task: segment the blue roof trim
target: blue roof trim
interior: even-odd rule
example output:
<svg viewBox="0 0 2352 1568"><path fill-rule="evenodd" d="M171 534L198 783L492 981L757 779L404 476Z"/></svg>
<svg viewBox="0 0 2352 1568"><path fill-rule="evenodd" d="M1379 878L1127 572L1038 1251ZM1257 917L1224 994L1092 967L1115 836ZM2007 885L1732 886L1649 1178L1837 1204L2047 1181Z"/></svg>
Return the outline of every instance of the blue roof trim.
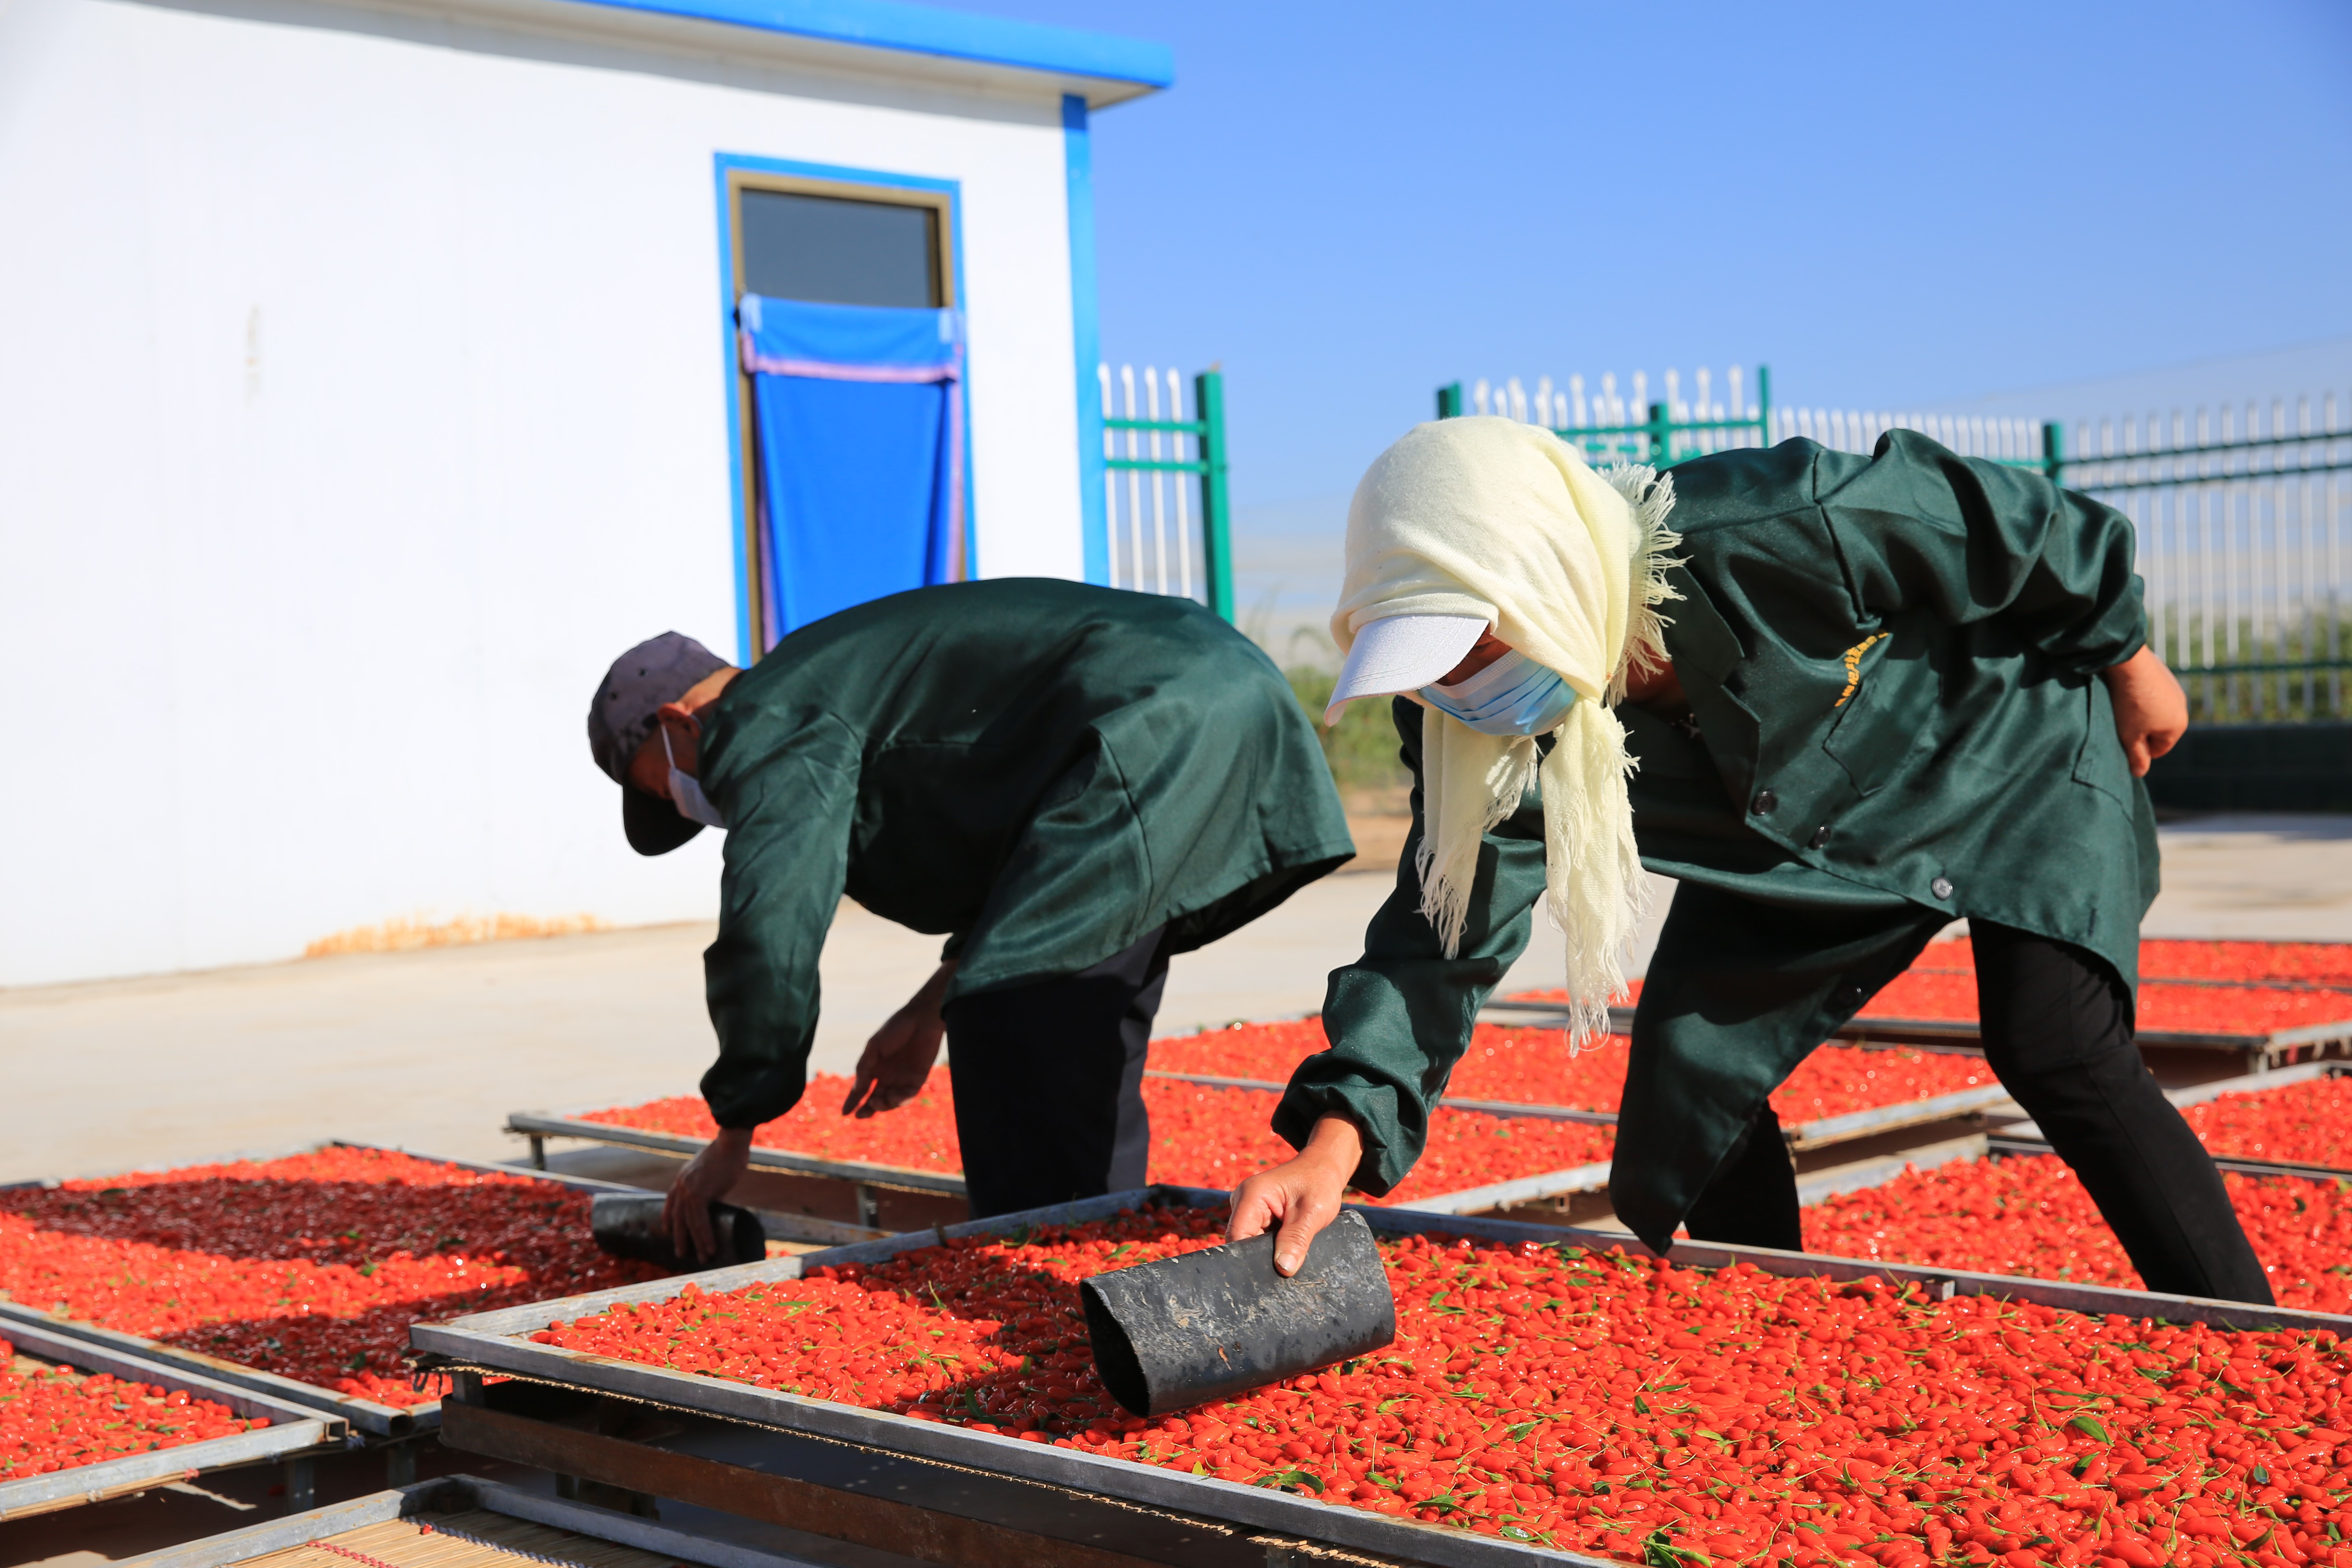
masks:
<svg viewBox="0 0 2352 1568"><path fill-rule="evenodd" d="M577 0L583 3L705 20L855 46L920 53L1033 70L1132 83L1158 89L1173 86L1173 52L1165 45L1110 35L992 17L890 0Z"/></svg>

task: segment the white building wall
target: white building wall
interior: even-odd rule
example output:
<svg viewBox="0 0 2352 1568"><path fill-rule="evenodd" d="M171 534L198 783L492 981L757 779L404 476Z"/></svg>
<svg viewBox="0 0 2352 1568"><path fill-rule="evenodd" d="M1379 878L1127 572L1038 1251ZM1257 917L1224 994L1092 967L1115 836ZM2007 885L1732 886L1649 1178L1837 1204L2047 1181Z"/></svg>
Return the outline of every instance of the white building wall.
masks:
<svg viewBox="0 0 2352 1568"><path fill-rule="evenodd" d="M625 848L614 789L588 761L583 716L595 679L624 646L673 626L736 656L737 595L714 153L725 152L961 181L978 565L984 574L1080 574L1080 528L1063 144L1056 103L940 96L638 47L279 0L202 10L105 0L12 0L0 6L0 647L12 740L0 795L0 985L290 957L320 935L402 917L590 913L621 924L702 917L716 910L717 835L650 862Z"/></svg>

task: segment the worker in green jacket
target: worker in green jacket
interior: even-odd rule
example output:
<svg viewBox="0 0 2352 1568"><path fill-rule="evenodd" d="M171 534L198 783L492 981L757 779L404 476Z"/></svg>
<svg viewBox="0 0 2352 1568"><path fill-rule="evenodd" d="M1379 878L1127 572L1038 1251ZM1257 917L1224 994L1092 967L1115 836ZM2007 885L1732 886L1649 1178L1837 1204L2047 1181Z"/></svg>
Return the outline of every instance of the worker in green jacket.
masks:
<svg viewBox="0 0 2352 1568"><path fill-rule="evenodd" d="M898 1106L922 1088L946 1037L964 1172L975 1216L1142 1185L1150 1138L1139 1079L1169 959L1234 931L1354 854L1315 731L1279 671L1254 644L1193 602L1052 580L1008 579L924 588L852 607L793 632L747 671L673 632L624 654L599 686L588 723L594 760L622 788L624 831L640 854L667 853L709 825L727 830L718 937L704 957L719 1058L700 1084L720 1133L685 1167L671 1190L668 1221L681 1252L710 1253L706 1207L743 1176L752 1131L800 1100L819 1006L817 958L842 898L946 942L938 970L867 1044L843 1112L868 1116Z"/></svg>
<svg viewBox="0 0 2352 1568"><path fill-rule="evenodd" d="M1498 418L1423 425L1374 464L1350 510L1347 585L1332 629L1349 654L1333 702L1389 692L1416 789L1414 837L1360 961L1332 974L1324 1016L1329 1047L1296 1069L1275 1124L1303 1152L1240 1189L1234 1234L1283 1225L1277 1258L1294 1266L1349 1183L1381 1194L1410 1170L1480 1006L1527 944L1538 901L1566 935L1573 1026L1597 1034L1640 903L1640 866L1679 880L1637 1007L1610 1186L1618 1217L1661 1250L1683 1225L1702 1240L1801 1248L1795 1174L1768 1095L1956 916L1970 921L1988 1062L2090 1191L2151 1290L2269 1302L2269 1288L2210 1157L2145 1069L2132 1037L2139 921L2158 886L2153 816L2141 774L2186 729L2186 699L2147 642L2129 520L2041 478L1893 431L1865 458L1800 441L1600 476L1549 431Z"/></svg>

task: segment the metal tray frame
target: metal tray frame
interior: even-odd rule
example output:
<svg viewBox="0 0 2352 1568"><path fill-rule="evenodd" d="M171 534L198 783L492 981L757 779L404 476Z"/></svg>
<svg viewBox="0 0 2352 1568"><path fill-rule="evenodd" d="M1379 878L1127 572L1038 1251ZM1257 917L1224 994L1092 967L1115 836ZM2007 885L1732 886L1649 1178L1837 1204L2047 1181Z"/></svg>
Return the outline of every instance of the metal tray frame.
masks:
<svg viewBox="0 0 2352 1568"><path fill-rule="evenodd" d="M1232 1523L1291 1532L1307 1539L1452 1568L1487 1568L1561 1560L1599 1568L1602 1561L1209 1478L1184 1475L1105 1457L566 1350L521 1338L549 1324L625 1301L667 1300L686 1282L665 1281L567 1300L499 1310L411 1328L412 1344L434 1363L459 1372L458 1401L471 1402L483 1373L563 1385L751 1426L816 1436ZM1740 1260L1779 1275L1917 1281L1942 1299L1961 1293L2035 1301L2078 1311L2201 1321L2228 1329L2275 1327L2352 1334L2352 1317L1795 1253L1683 1243L1666 1255L1682 1267L1717 1268ZM1363 1217L1379 1235L1438 1234L1503 1242L1638 1247L1624 1235L1505 1221L1444 1218L1402 1209L1361 1207ZM985 1235L1032 1225L1080 1223L1150 1204L1202 1207L1227 1201L1221 1191L1156 1186L943 1228L947 1237ZM875 1262L934 1242L934 1233L917 1233L699 1277L706 1290L797 1277L817 1266Z"/></svg>
<svg viewBox="0 0 2352 1568"><path fill-rule="evenodd" d="M40 1325L0 1319L0 1337L13 1343L19 1353L88 1373L104 1373L219 1403L247 1418L266 1418L271 1424L260 1429L0 1482L0 1521L53 1511L180 1480L207 1471L294 1458L341 1447L347 1425L341 1418L141 1356L127 1354Z"/></svg>
<svg viewBox="0 0 2352 1568"><path fill-rule="evenodd" d="M395 1442L433 1429L439 1424L439 1402L400 1407L332 1391L291 1378L24 1305L0 1294L0 1337L37 1330L185 1372L278 1401L328 1414L349 1425L354 1447L373 1442ZM277 1155L236 1157L271 1159L330 1148L376 1149L437 1164L547 1182L586 1192L640 1193L642 1189L596 1179L422 1152L400 1147L332 1140L299 1145ZM54 1181L8 1184L15 1186L56 1185Z"/></svg>
<svg viewBox="0 0 2352 1568"><path fill-rule="evenodd" d="M459 1474L377 1492L156 1551L124 1562L120 1568L230 1568L257 1557L362 1527L425 1513L482 1510L712 1568L807 1568L803 1560L761 1552L737 1544L698 1537L642 1518L577 1502L545 1497L470 1475Z"/></svg>

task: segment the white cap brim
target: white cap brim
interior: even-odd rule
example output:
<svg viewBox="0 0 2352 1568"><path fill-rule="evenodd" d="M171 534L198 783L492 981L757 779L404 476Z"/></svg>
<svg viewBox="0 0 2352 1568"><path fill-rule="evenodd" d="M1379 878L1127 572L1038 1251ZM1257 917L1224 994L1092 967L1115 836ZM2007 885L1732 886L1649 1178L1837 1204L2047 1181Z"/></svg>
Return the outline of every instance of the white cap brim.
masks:
<svg viewBox="0 0 2352 1568"><path fill-rule="evenodd" d="M1488 626L1484 617L1430 615L1401 615L1372 621L1358 631L1338 679L1324 720L1327 726L1335 723L1346 702L1360 697L1392 695L1433 684L1462 661Z"/></svg>

